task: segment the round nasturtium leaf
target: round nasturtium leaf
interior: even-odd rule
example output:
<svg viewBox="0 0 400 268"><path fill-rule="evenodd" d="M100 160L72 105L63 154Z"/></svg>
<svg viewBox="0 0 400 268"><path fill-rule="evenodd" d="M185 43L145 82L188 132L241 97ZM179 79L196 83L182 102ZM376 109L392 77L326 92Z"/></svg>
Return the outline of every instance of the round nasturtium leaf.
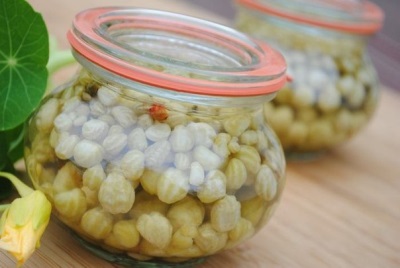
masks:
<svg viewBox="0 0 400 268"><path fill-rule="evenodd" d="M33 10L33 8L24 0L0 0L0 131L11 129L24 122L39 104L45 92L48 74L46 66L49 56L49 41L48 32L44 21L41 15Z"/></svg>

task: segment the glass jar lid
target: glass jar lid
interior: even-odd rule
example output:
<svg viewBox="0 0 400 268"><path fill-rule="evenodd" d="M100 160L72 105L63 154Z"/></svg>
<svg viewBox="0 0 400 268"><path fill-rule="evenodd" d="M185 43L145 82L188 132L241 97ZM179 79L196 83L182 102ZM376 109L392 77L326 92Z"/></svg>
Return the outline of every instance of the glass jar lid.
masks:
<svg viewBox="0 0 400 268"><path fill-rule="evenodd" d="M362 34L371 34L379 30L383 25L384 14L380 7L367 0L237 0L238 3L249 8L297 22L338 30Z"/></svg>
<svg viewBox="0 0 400 268"><path fill-rule="evenodd" d="M107 7L86 10L78 14L73 23L73 28L68 33L68 39L76 54L108 71L134 81L178 92L218 96L255 96L268 94L278 90L286 83L286 63L280 53L263 43L262 44L235 30L228 27L207 21L179 14L162 11L144 9Z"/></svg>

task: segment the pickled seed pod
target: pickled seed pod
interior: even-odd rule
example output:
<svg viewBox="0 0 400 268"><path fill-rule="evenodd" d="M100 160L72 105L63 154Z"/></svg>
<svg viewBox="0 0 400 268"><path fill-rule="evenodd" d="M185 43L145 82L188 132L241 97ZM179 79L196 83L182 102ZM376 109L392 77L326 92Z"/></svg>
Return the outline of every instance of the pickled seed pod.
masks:
<svg viewBox="0 0 400 268"><path fill-rule="evenodd" d="M63 101L63 104L61 108L62 112L67 114L70 112L74 112L76 109L82 102L81 98L80 98L74 93L70 93L75 95L68 96L68 98L67 99ZM45 107L44 105L43 107Z"/></svg>
<svg viewBox="0 0 400 268"><path fill-rule="evenodd" d="M225 131L231 135L231 136L238 137L250 126L251 120L249 116L245 115L239 115L230 118L224 121L223 123Z"/></svg>
<svg viewBox="0 0 400 268"><path fill-rule="evenodd" d="M137 221L137 229L143 238L145 239L154 246L160 249L163 249L167 247L171 241L172 237L172 232L173 228L167 218L157 212L153 212L149 214L144 214L139 217Z"/></svg>
<svg viewBox="0 0 400 268"><path fill-rule="evenodd" d="M315 97L312 91L309 90L306 86L302 85L300 86L299 86L293 91L293 95L291 101L294 107L298 108L298 109L310 107L314 104L315 100Z"/></svg>
<svg viewBox="0 0 400 268"><path fill-rule="evenodd" d="M114 125L116 122L114 118L113 116L112 118L112 116L108 114L106 114L99 116L98 119L106 123L110 126Z"/></svg>
<svg viewBox="0 0 400 268"><path fill-rule="evenodd" d="M106 122L96 119L91 119L83 124L82 129L82 136L86 139L97 141L102 141L106 136L108 132L109 128L108 124Z"/></svg>
<svg viewBox="0 0 400 268"><path fill-rule="evenodd" d="M169 142L165 140L161 140L161 141L156 142L149 146L145 151L145 163L147 167L154 167L158 166L166 161L169 155L171 148Z"/></svg>
<svg viewBox="0 0 400 268"><path fill-rule="evenodd" d="M262 130L258 130L257 133L257 141L258 141L256 145L259 152L267 151L270 144L269 140L268 140L267 136Z"/></svg>
<svg viewBox="0 0 400 268"><path fill-rule="evenodd" d="M148 214L152 212L157 212L164 216L166 215L169 208L169 205L159 200L156 196L152 195L150 195L145 191L141 191L136 195L134 204L132 208L129 212L129 216L134 219L138 219L141 215L146 214Z"/></svg>
<svg viewBox="0 0 400 268"><path fill-rule="evenodd" d="M82 182L83 186L85 186L92 190L97 191L98 191L102 183L106 178L106 174L104 171L103 167L101 165L97 165L90 168L86 169L84 173L83 172Z"/></svg>
<svg viewBox="0 0 400 268"><path fill-rule="evenodd" d="M111 124L108 134L108 136L111 136L124 133L124 128L120 125L116 123L115 122L112 126Z"/></svg>
<svg viewBox="0 0 400 268"><path fill-rule="evenodd" d="M42 106L41 107L37 113L35 118L35 122L37 129L43 133L50 133L53 127L54 121L59 111L59 100L55 98L51 98Z"/></svg>
<svg viewBox="0 0 400 268"><path fill-rule="evenodd" d="M99 117L103 115L108 114L109 110L106 106L102 104L99 100L95 99L90 101L89 106L91 114L95 117ZM65 108L65 105L64 106Z"/></svg>
<svg viewBox="0 0 400 268"><path fill-rule="evenodd" d="M294 119L294 113L292 109L288 106L284 105L280 106L278 106L274 111L273 115L268 118L272 128L279 134L280 133L284 133L287 128L291 125Z"/></svg>
<svg viewBox="0 0 400 268"><path fill-rule="evenodd" d="M198 235L198 231L197 226L185 224L179 228L175 231L172 237L171 242L169 249L172 248L182 249L186 251L194 246L194 238ZM172 254L171 250L168 250L169 253Z"/></svg>
<svg viewBox="0 0 400 268"><path fill-rule="evenodd" d="M324 145L329 144L331 138L334 137L334 132L332 124L328 121L320 119L321 120L317 120L310 124L309 129L309 134L308 141L311 147L315 146L316 148L326 146Z"/></svg>
<svg viewBox="0 0 400 268"><path fill-rule="evenodd" d="M175 155L174 164L176 168L184 171L185 170L189 169L192 162L191 156L190 154L182 153L176 153Z"/></svg>
<svg viewBox="0 0 400 268"><path fill-rule="evenodd" d="M103 86L99 88L97 92L97 96L100 102L105 106L112 106L116 104L119 101L120 93L115 91L116 90L115 88L113 89L112 90L106 87Z"/></svg>
<svg viewBox="0 0 400 268"><path fill-rule="evenodd" d="M169 125L167 124L159 123L161 124L155 124L151 126L146 129L145 134L148 140L155 142L165 140L169 137L171 133L171 129Z"/></svg>
<svg viewBox="0 0 400 268"><path fill-rule="evenodd" d="M291 144L298 146L305 143L308 136L309 130L306 124L300 121L295 121L290 127L286 135L286 139L290 141Z"/></svg>
<svg viewBox="0 0 400 268"><path fill-rule="evenodd" d="M256 131L252 130L247 130L240 135L239 139L241 144L248 145L253 145L258 143L258 135Z"/></svg>
<svg viewBox="0 0 400 268"><path fill-rule="evenodd" d="M86 186L82 186L81 189L84 194L86 201L88 209L89 208L91 208L95 207L99 205L98 196L98 192L97 190L93 190Z"/></svg>
<svg viewBox="0 0 400 268"><path fill-rule="evenodd" d="M98 144L89 140L81 140L75 145L73 153L74 161L75 161L77 165L87 168L89 168L96 165L100 163L104 156L104 149Z"/></svg>
<svg viewBox="0 0 400 268"><path fill-rule="evenodd" d="M122 158L120 162L120 167L125 177L126 178L131 181L135 181L139 179L142 175L144 171L145 165L145 156L141 151L137 150L132 150L128 152L122 157Z"/></svg>
<svg viewBox="0 0 400 268"><path fill-rule="evenodd" d="M109 235L112 230L113 226L113 217L107 212L105 212L101 207L97 207L89 210L85 212L81 219L80 226L85 233L89 235L95 239L104 239Z"/></svg>
<svg viewBox="0 0 400 268"><path fill-rule="evenodd" d="M356 108L360 107L363 103L366 96L366 92L364 86L359 82L357 82L354 87L351 93L346 97L345 98L347 102L352 108Z"/></svg>
<svg viewBox="0 0 400 268"><path fill-rule="evenodd" d="M187 127L190 132L192 137L193 137L195 145L200 145L204 146L208 148L208 147L212 146L214 138L215 138L217 134L215 130L209 125L206 123L192 123L194 122L187 124Z"/></svg>
<svg viewBox="0 0 400 268"><path fill-rule="evenodd" d="M238 141L238 138L237 137L233 137L228 144L228 148L231 154L235 154L239 152L241 148L241 146Z"/></svg>
<svg viewBox="0 0 400 268"><path fill-rule="evenodd" d="M234 196L225 196L223 199L219 200L212 206L210 220L212 227L216 230L220 232L226 232L232 230L236 226L239 221L241 212L240 211L241 206Z"/></svg>
<svg viewBox="0 0 400 268"><path fill-rule="evenodd" d="M136 227L136 222L133 220L120 220L114 224L111 232L105 240L106 244L119 249L130 249L135 247L139 244L140 240L140 234Z"/></svg>
<svg viewBox="0 0 400 268"><path fill-rule="evenodd" d="M87 210L87 204L86 200L85 195L80 189L76 188L69 191L59 193L54 196L54 205L58 213L59 213L64 217L70 220L74 221L78 221Z"/></svg>
<svg viewBox="0 0 400 268"><path fill-rule="evenodd" d="M189 181L190 184L195 186L199 186L203 184L205 179L205 173L204 169L200 163L198 162L192 162L190 166L190 170Z"/></svg>
<svg viewBox="0 0 400 268"><path fill-rule="evenodd" d="M204 252L208 254L211 254L220 250L226 245L228 238L228 234L225 232L219 232L214 229L210 223L205 223L198 228L198 234L194 239L196 245Z"/></svg>
<svg viewBox="0 0 400 268"><path fill-rule="evenodd" d="M102 141L102 146L104 150L104 154L107 159L111 159L116 156L126 147L127 143L127 138L126 134L122 133L117 133L109 135Z"/></svg>
<svg viewBox="0 0 400 268"><path fill-rule="evenodd" d="M246 168L246 169L249 174L253 174L257 173L260 167L261 163L261 159L260 155L257 150L253 147L247 145L243 145L240 147L240 151L236 154L235 153L235 158L236 158L242 162Z"/></svg>
<svg viewBox="0 0 400 268"><path fill-rule="evenodd" d="M75 107L74 112L76 114L76 118L83 116L87 117L88 116L90 112L90 108L88 104L86 102L82 101L76 106L78 107Z"/></svg>
<svg viewBox="0 0 400 268"><path fill-rule="evenodd" d="M49 143L51 147L55 149L59 141L61 135L59 133L54 127L50 134L49 139Z"/></svg>
<svg viewBox="0 0 400 268"><path fill-rule="evenodd" d="M56 159L56 154L49 141L48 136L39 136L41 135L37 136L33 142L35 146L32 153L34 154L36 159L40 162L43 163L48 162L52 162Z"/></svg>
<svg viewBox="0 0 400 268"><path fill-rule="evenodd" d="M222 158L226 158L230 155L230 151L228 147L228 145L231 139L231 136L227 133L219 133L216 137L213 144L213 148L212 148L215 153Z"/></svg>
<svg viewBox="0 0 400 268"><path fill-rule="evenodd" d="M171 128L175 128L175 127L180 125L184 126L188 124L189 119L187 115L186 114L182 112L178 112L170 111L168 115L168 117L165 122L171 126Z"/></svg>
<svg viewBox="0 0 400 268"><path fill-rule="evenodd" d="M127 140L129 148L132 149L136 149L143 152L148 146L148 144L144 130L141 128L134 128L128 136L128 140Z"/></svg>
<svg viewBox="0 0 400 268"><path fill-rule="evenodd" d="M141 185L147 193L154 195L157 194L157 190L159 178L161 177L161 173L150 169L145 169L141 177L140 178L140 183Z"/></svg>
<svg viewBox="0 0 400 268"><path fill-rule="evenodd" d="M227 191L233 191L237 190L243 186L247 179L247 173L246 168L242 161L238 159L234 158L232 158L229 162L227 166L225 171L226 179L226 185Z"/></svg>
<svg viewBox="0 0 400 268"><path fill-rule="evenodd" d="M175 152L186 152L191 151L194 145L194 141L189 130L185 127L181 125L175 127L171 134L169 141L171 145L172 150Z"/></svg>
<svg viewBox="0 0 400 268"><path fill-rule="evenodd" d="M158 182L157 189L157 195L160 200L168 204L174 203L182 199L187 195L189 188L189 178L181 171L177 169L169 168L171 169L166 170Z"/></svg>
<svg viewBox="0 0 400 268"><path fill-rule="evenodd" d="M342 100L340 95L335 87L333 86L329 87L329 86L322 91L318 97L318 100L317 104L319 109L325 112L330 112L335 110L339 108Z"/></svg>
<svg viewBox="0 0 400 268"><path fill-rule="evenodd" d="M76 127L81 127L87 120L88 119L86 115L78 115L80 116L76 116L73 120L73 126Z"/></svg>
<svg viewBox="0 0 400 268"><path fill-rule="evenodd" d="M211 203L219 199L224 197L226 194L226 178L225 174L218 170L213 170L215 171L210 171L207 175L205 179L205 181L199 188L197 192L197 196L200 200L201 202L206 203Z"/></svg>
<svg viewBox="0 0 400 268"><path fill-rule="evenodd" d="M207 170L214 170L219 168L222 163L221 158L216 154L212 151L206 147L202 145L195 147L193 151L193 159L201 164L204 169Z"/></svg>
<svg viewBox="0 0 400 268"><path fill-rule="evenodd" d="M115 119L119 124L121 126L124 128L128 128L135 124L137 120L135 113L129 108L125 106L116 106L111 108L111 113Z"/></svg>
<svg viewBox="0 0 400 268"><path fill-rule="evenodd" d="M70 115L65 113L61 113L63 114L59 114L54 120L54 126L56 130L60 132L64 131L68 132L73 125L73 121Z"/></svg>
<svg viewBox="0 0 400 268"><path fill-rule="evenodd" d="M153 125L153 121L152 117L148 114L143 114L138 117L137 124L140 127L144 129L146 129L151 126Z"/></svg>
<svg viewBox="0 0 400 268"><path fill-rule="evenodd" d="M102 183L100 187L98 197L100 203L104 209L106 211L112 214L125 213L131 209L133 204L135 200L135 192L131 185L121 174L115 173L110 173L107 177Z"/></svg>
<svg viewBox="0 0 400 268"><path fill-rule="evenodd" d="M72 158L74 154L74 149L80 140L78 136L76 135L65 135L64 137L60 137L60 138L57 143L55 149L55 153L57 157L64 160Z"/></svg>
<svg viewBox="0 0 400 268"><path fill-rule="evenodd" d="M79 188L81 183L82 177L82 175L79 169L72 163L71 162L67 162L57 173L56 177L54 178L53 185L53 190L55 194L60 193L71 190L75 188Z"/></svg>
<svg viewBox="0 0 400 268"><path fill-rule="evenodd" d="M53 181L56 176L56 171L43 168L40 164L35 161L37 160L29 159L27 161L27 171L31 174L36 176L37 180L33 181L32 181L34 185L39 186L39 184L41 188L45 188L44 192L52 196L53 194Z"/></svg>
<svg viewBox="0 0 400 268"><path fill-rule="evenodd" d="M163 258L165 261L174 263L175 262L180 262L185 261L191 258L195 258L203 256L204 254L198 246L194 245L193 246L183 249L181 249L177 247L172 247L167 249L166 254L168 256L182 256L178 258L175 257Z"/></svg>
<svg viewBox="0 0 400 268"><path fill-rule="evenodd" d="M258 195L267 201L270 201L276 196L278 184L276 180L275 176L272 170L266 165L262 165L258 173L257 173L255 185L255 190Z"/></svg>
<svg viewBox="0 0 400 268"><path fill-rule="evenodd" d="M178 202L174 203L168 210L167 217L170 221L175 230L179 229L184 225L197 227L204 221L205 210L202 204L197 200L192 197L188 196Z"/></svg>
<svg viewBox="0 0 400 268"><path fill-rule="evenodd" d="M311 108L306 108L308 109L304 109L300 110L297 116L297 119L304 122L308 124L313 122L313 121L317 119L318 115L317 111L316 110Z"/></svg>

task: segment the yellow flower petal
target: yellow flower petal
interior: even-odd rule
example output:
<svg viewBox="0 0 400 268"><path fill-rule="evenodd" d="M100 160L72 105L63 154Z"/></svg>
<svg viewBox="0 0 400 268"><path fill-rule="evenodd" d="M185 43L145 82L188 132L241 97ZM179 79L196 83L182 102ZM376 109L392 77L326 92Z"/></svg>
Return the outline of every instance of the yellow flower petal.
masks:
<svg viewBox="0 0 400 268"><path fill-rule="evenodd" d="M24 197L15 199L7 210L3 214L0 223L0 248L9 251L17 260L19 265L23 264L40 244L40 239L47 226L50 219L51 209L51 205L42 192L38 191L34 191Z"/></svg>

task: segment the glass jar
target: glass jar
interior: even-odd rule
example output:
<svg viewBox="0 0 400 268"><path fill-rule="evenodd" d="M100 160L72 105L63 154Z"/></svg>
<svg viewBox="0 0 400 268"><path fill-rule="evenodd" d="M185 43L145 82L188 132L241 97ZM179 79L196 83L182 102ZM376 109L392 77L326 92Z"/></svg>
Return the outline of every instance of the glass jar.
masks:
<svg viewBox="0 0 400 268"><path fill-rule="evenodd" d="M288 75L294 79L282 89L274 100L265 104L265 115L280 139L284 150L288 159L311 159L351 138L368 122L376 108L379 94L377 76L367 52L367 42L369 37L381 27L384 14L377 6L367 1L355 0L350 1L338 0L237 0L237 8L236 25L239 30L266 41L280 50L285 57L288 65Z"/></svg>
<svg viewBox="0 0 400 268"><path fill-rule="evenodd" d="M160 262L178 262L177 266L192 265L207 256L235 246L253 235L267 222L274 210L284 187L285 161L281 144L263 117L263 103L271 100L286 82L286 65L283 57L276 51L232 29L206 21L177 14L153 10L121 8L97 8L84 11L77 15L68 36L75 58L83 68L72 81L57 89L45 99L28 123L25 159L28 172L35 188L42 190L52 202L54 214L73 231L85 246L102 257L121 264L157 267Z"/></svg>

